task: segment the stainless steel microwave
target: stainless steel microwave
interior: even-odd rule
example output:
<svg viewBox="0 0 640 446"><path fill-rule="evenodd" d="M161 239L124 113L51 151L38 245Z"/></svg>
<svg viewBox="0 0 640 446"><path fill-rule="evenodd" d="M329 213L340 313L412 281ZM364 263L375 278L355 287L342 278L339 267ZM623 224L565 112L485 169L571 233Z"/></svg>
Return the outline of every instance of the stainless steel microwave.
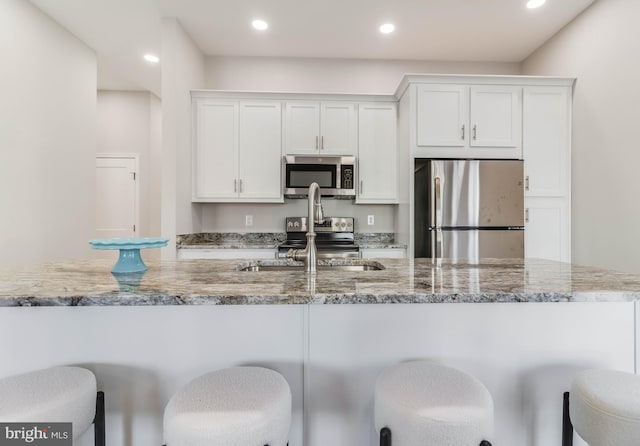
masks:
<svg viewBox="0 0 640 446"><path fill-rule="evenodd" d="M309 185L315 181L320 187L321 195L339 198L355 198L355 157L351 156L284 156L284 197L295 198L306 197Z"/></svg>

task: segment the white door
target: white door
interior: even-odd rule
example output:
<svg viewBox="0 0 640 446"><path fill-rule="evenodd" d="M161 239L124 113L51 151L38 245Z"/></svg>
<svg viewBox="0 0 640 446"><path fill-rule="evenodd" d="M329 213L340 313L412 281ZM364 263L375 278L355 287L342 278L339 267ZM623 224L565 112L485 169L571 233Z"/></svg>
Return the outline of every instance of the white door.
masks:
<svg viewBox="0 0 640 446"><path fill-rule="evenodd" d="M470 147L521 147L521 117L522 89L518 87L496 86L475 86L470 88Z"/></svg>
<svg viewBox="0 0 640 446"><path fill-rule="evenodd" d="M435 147L465 147L469 131L467 125L467 87L456 85L434 85L425 84L417 86L417 145Z"/></svg>
<svg viewBox="0 0 640 446"><path fill-rule="evenodd" d="M238 148L238 134L239 106L238 101L212 100L199 101L196 107L196 138L194 160L195 169L193 195L194 200L212 198L236 198L238 194L238 162L237 158Z"/></svg>
<svg viewBox="0 0 640 446"><path fill-rule="evenodd" d="M393 203L398 201L397 161L396 138L396 119L397 113L395 104L360 104L358 116L359 121L358 132L358 157L359 177L357 203Z"/></svg>
<svg viewBox="0 0 640 446"><path fill-rule="evenodd" d="M320 126L320 107L318 102L290 101L286 103L285 112L286 137L285 153L290 154L317 154L319 150Z"/></svg>
<svg viewBox="0 0 640 446"><path fill-rule="evenodd" d="M567 206L565 199L547 198L538 198L526 197L525 202L525 258L539 258L558 261L569 262L571 258L570 225L566 210Z"/></svg>
<svg viewBox="0 0 640 446"><path fill-rule="evenodd" d="M120 157L110 156L96 156L96 238L125 237L134 237L137 233L137 188L136 184L137 178L137 160L135 156L124 156Z"/></svg>
<svg viewBox="0 0 640 446"><path fill-rule="evenodd" d="M283 192L281 184L281 167L282 163L281 152L281 102L240 101L240 110L239 165L240 166L239 189L240 198L273 199L281 199Z"/></svg>
<svg viewBox="0 0 640 446"><path fill-rule="evenodd" d="M567 195L570 189L569 167L570 161L570 92L568 87L525 87L524 93L523 116L523 150L525 174L525 195L530 196L563 197Z"/></svg>
<svg viewBox="0 0 640 446"><path fill-rule="evenodd" d="M321 104L321 113L320 122L321 128L320 135L321 139L319 144L320 154L355 155L356 126L355 105L350 103L334 103L328 102Z"/></svg>

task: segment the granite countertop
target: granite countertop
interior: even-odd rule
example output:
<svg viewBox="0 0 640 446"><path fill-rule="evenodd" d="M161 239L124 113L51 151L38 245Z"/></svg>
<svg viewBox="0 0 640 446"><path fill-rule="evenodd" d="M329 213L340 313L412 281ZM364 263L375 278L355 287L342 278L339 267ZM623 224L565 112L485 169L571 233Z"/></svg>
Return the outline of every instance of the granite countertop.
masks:
<svg viewBox="0 0 640 446"><path fill-rule="evenodd" d="M178 235L176 239L176 245L177 249L274 249L286 239L286 233L199 233Z"/></svg>
<svg viewBox="0 0 640 446"><path fill-rule="evenodd" d="M120 282L109 272L114 262L109 260L83 260L44 265L14 270L0 270L0 306L151 305L317 304L400 303L517 302L626 301L640 300L640 276L556 262L539 260L486 260L478 265L445 262L435 266L430 259L382 259L385 270L356 272L336 271L319 271L315 276L299 271L275 272L244 272L236 270L239 265L272 264L278 260L244 262L220 260L147 261L148 271L142 274L120 276Z"/></svg>
<svg viewBox="0 0 640 446"><path fill-rule="evenodd" d="M264 233L256 232L254 233L199 233L178 235L176 242L177 249L274 249L286 239L286 233ZM355 242L360 248L369 249L377 248L388 249L406 249L406 244L400 244L395 242L393 233L355 233Z"/></svg>

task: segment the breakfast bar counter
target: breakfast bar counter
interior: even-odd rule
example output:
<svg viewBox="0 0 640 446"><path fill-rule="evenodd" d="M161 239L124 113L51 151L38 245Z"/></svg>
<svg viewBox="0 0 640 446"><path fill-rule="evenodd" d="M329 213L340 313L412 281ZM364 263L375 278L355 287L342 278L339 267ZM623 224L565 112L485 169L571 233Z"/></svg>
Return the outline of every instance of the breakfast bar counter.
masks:
<svg viewBox="0 0 640 446"><path fill-rule="evenodd" d="M162 443L163 407L179 387L202 374L229 366L256 365L278 370L290 384L293 400L293 422L289 438L289 446L374 446L378 440L373 428L373 392L377 376L387 366L418 357L440 362L476 376L492 394L495 410L494 444L545 446L560 444L562 394L578 371L594 367L634 372L640 354L636 328L640 319L640 276L544 260L484 260L478 265L444 262L437 264L428 259L380 259L333 262L312 276L286 262L284 270L269 270L269 266L283 266L283 260L209 260L147 261L148 271L136 274L112 275L113 260L70 261L0 272L0 377L58 365L80 365L94 371L106 402L107 443L128 446L155 446ZM78 442L78 446L92 445L90 436Z"/></svg>
<svg viewBox="0 0 640 446"><path fill-rule="evenodd" d="M518 260L487 259L478 264L444 261L438 264L429 259L381 259L370 261L366 260L340 261L342 265L366 265L383 270L346 271L331 267L332 261L325 261L329 266L310 276L302 270L280 271L240 271L260 265L295 265L293 261L194 260L170 261L149 261L146 273L111 274L112 260L69 261L20 269L0 271L0 306L101 306L124 305L242 305L265 304L378 304L401 303L455 303L631 301L640 300L640 276L589 267L536 259Z"/></svg>

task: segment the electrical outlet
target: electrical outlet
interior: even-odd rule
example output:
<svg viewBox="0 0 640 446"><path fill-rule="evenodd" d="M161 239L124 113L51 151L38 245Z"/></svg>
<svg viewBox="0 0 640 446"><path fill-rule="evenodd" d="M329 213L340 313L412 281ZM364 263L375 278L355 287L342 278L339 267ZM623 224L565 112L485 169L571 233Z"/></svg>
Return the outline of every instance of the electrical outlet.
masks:
<svg viewBox="0 0 640 446"><path fill-rule="evenodd" d="M253 216L251 215L246 215L245 218L245 226L248 227L253 226Z"/></svg>
<svg viewBox="0 0 640 446"><path fill-rule="evenodd" d="M374 225L374 215L368 215L367 220L367 224L370 225Z"/></svg>

